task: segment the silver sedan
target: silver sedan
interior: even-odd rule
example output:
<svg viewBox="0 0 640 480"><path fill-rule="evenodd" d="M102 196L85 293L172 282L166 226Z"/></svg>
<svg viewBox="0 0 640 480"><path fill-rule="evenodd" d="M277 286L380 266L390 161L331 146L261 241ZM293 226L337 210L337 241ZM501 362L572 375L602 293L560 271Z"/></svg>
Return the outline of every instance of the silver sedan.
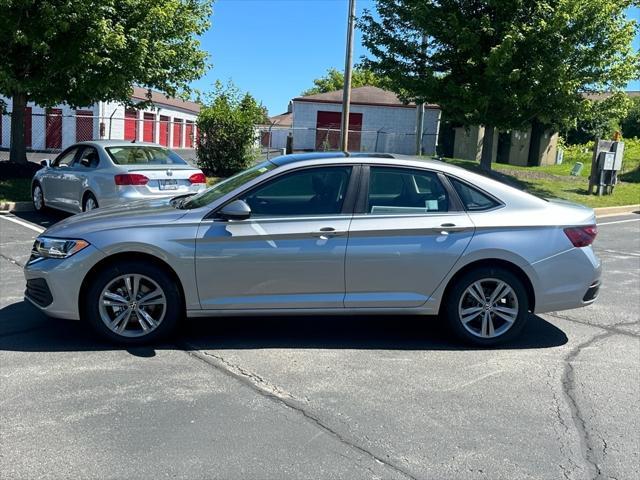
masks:
<svg viewBox="0 0 640 480"><path fill-rule="evenodd" d="M593 210L580 205L538 198L493 180L441 162L373 155L329 153L282 156L250 168L196 195L130 204L126 209L108 208L63 220L38 237L25 269L27 299L51 316L88 321L100 334L116 342L131 344L153 341L169 334L183 317L215 317L239 315L375 314L439 316L447 321L453 332L466 342L486 346L510 340L520 333L529 314L583 307L596 299L600 283L601 265L591 246L597 232Z"/></svg>
<svg viewBox="0 0 640 480"><path fill-rule="evenodd" d="M35 209L40 211L47 207L58 209L73 213L83 212L97 208L121 204L135 200L172 197L178 194L196 193L206 187L206 178L202 171L191 166L173 151L155 144L106 140L82 142L71 146L58 155L53 162L46 160L41 161L43 168L37 171L32 181L32 198Z"/></svg>

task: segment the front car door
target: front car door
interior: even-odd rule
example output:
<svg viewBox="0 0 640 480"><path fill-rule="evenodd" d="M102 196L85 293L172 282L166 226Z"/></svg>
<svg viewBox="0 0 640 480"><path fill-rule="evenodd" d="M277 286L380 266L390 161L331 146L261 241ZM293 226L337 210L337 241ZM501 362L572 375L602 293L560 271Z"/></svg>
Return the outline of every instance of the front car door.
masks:
<svg viewBox="0 0 640 480"><path fill-rule="evenodd" d="M68 203L65 201L64 194L65 176L70 168L78 152L78 147L73 146L62 152L54 161L43 176L42 180L44 197L46 203L53 207L65 209L69 209Z"/></svg>
<svg viewBox="0 0 640 480"><path fill-rule="evenodd" d="M199 228L196 241L196 273L200 300L203 310L343 308L345 290L344 261L349 223L351 219L355 189L359 168L347 164L295 169L268 180L236 197L243 200L250 206L252 213L250 219L239 221L224 221L216 218L203 220Z"/></svg>
<svg viewBox="0 0 640 480"><path fill-rule="evenodd" d="M424 305L462 254L469 243L474 231L473 225L443 176L436 172L421 169L392 166L376 166L364 167L362 186L358 204L350 227L345 269L346 283L345 308L368 307L381 308L416 307Z"/></svg>

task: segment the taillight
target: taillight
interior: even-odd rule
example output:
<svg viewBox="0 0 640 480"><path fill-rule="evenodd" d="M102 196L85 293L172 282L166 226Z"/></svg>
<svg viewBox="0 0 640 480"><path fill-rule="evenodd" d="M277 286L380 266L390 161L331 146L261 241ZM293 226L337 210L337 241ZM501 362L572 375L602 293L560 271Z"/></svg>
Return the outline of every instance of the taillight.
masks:
<svg viewBox="0 0 640 480"><path fill-rule="evenodd" d="M565 228L564 232L575 247L584 247L588 246L592 244L597 234L597 225L588 225L590 226L574 227Z"/></svg>
<svg viewBox="0 0 640 480"><path fill-rule="evenodd" d="M120 186L129 185L146 185L149 180L146 176L139 174L119 174L114 177L115 185L122 185Z"/></svg>
<svg viewBox="0 0 640 480"><path fill-rule="evenodd" d="M207 178L206 180L206 176L202 173L198 173L191 175L189 178L190 183L195 184L206 184Z"/></svg>

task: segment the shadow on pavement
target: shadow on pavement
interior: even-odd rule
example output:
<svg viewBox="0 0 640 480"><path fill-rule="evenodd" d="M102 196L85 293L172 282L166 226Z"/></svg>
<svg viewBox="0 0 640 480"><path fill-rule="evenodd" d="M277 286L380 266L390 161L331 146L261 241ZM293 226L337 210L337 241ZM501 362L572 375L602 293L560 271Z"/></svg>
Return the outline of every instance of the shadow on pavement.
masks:
<svg viewBox="0 0 640 480"><path fill-rule="evenodd" d="M241 318L235 317L186 320L176 335L175 342L154 346L125 349L133 355L144 357L154 356L156 349L181 349L184 344L193 345L202 350L284 348L383 350L473 350L473 347L466 347L450 336L442 322L435 317L399 316L374 316L306 317L263 317ZM83 322L61 320L48 318L25 301L12 304L0 310L0 350L35 352L86 351L124 349L99 340ZM530 315L526 326L519 338L496 349L532 349L556 347L566 344L568 340L564 332L538 316Z"/></svg>
<svg viewBox="0 0 640 480"><path fill-rule="evenodd" d="M24 220L40 226L46 229L58 222L72 215L72 214L56 210L48 209L41 213L34 211L12 212L13 215Z"/></svg>

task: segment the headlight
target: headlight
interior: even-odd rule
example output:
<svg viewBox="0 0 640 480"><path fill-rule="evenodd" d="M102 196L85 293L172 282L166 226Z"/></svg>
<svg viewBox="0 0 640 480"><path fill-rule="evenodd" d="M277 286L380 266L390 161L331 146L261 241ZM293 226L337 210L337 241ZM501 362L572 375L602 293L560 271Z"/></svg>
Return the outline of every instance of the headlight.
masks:
<svg viewBox="0 0 640 480"><path fill-rule="evenodd" d="M89 243L83 240L75 239L65 239L45 237L38 237L35 242L32 251L31 260L35 260L37 258L67 258L87 247Z"/></svg>

